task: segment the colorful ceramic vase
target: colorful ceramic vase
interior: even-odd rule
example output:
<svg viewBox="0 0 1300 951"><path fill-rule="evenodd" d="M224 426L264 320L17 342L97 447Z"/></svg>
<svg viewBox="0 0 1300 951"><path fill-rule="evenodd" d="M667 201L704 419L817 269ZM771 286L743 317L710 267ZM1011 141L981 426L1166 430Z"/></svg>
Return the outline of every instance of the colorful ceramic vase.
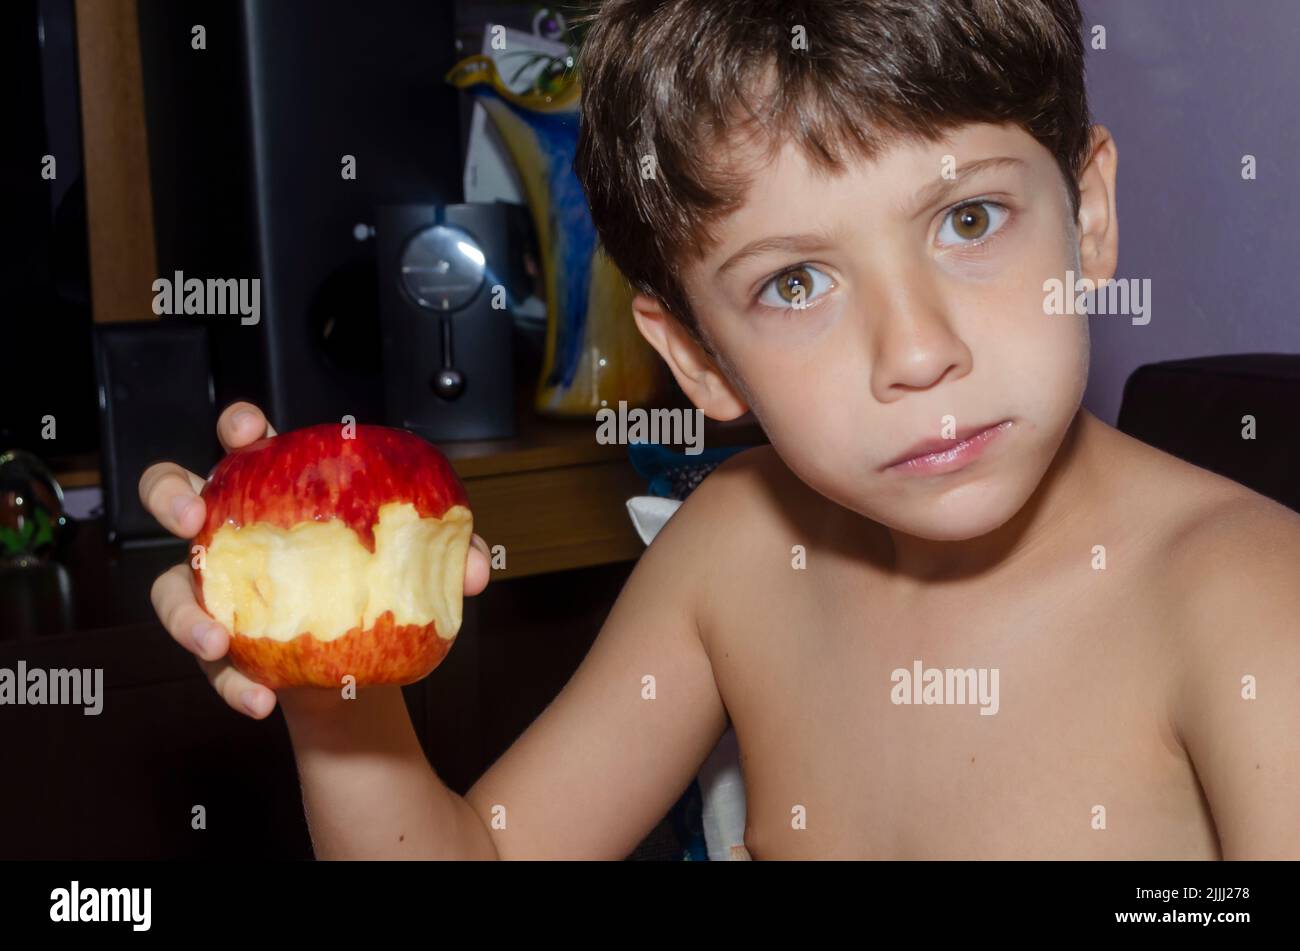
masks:
<svg viewBox="0 0 1300 951"><path fill-rule="evenodd" d="M666 377L662 361L636 330L631 311L632 287L600 249L584 194L572 168L577 143L579 87L574 70L568 70L540 88L517 94L506 86L490 57L475 54L459 62L447 75L447 81L477 97L505 143L521 181L536 230L544 277L548 319L543 365L534 399L538 413L555 416L590 416L603 406L616 407L620 399L633 405L651 405L662 396Z"/></svg>

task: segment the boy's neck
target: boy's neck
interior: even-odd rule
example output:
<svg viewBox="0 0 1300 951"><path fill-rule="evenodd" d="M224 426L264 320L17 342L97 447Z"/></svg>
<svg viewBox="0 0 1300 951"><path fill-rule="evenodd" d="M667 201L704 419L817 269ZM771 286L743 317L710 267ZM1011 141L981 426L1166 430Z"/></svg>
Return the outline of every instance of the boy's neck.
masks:
<svg viewBox="0 0 1300 951"><path fill-rule="evenodd" d="M1100 477L1100 447L1115 432L1083 408L1078 409L1047 471L1026 504L1007 522L990 533L963 541L939 541L923 539L887 528L893 547L892 572L928 583L969 579L998 573L1014 565L1019 565L1028 555L1045 553L1053 541L1059 542L1068 533L1064 530L1083 514L1093 510L1104 481ZM1086 549L1079 556L1086 559L1089 553Z"/></svg>

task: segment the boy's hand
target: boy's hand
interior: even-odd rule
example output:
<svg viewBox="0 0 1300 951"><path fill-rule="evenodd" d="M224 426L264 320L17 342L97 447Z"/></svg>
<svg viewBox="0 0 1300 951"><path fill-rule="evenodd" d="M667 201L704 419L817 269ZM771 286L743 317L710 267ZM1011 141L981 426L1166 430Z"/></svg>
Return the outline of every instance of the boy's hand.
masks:
<svg viewBox="0 0 1300 951"><path fill-rule="evenodd" d="M212 685L232 708L258 719L266 717L275 708L276 692L245 677L225 659L229 644L229 632L198 606L190 564L184 563L167 570L155 582L150 596L157 615L173 639L196 656ZM173 463L163 462L152 465L142 474L138 489L144 506L164 528L183 539L193 539L205 521L205 504L198 494L206 480ZM237 402L222 412L217 425L219 440L227 452L276 433L260 410L247 402ZM487 543L475 533L468 551L464 587L465 596L475 596L487 586L490 570Z"/></svg>

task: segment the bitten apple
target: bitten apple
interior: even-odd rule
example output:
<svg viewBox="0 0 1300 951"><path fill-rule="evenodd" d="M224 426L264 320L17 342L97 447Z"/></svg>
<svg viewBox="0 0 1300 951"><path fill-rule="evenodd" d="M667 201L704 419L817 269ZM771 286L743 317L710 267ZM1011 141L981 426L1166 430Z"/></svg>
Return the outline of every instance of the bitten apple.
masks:
<svg viewBox="0 0 1300 951"><path fill-rule="evenodd" d="M206 521L194 543L203 546L193 563L200 604L231 633L229 655L236 668L267 687L314 686L339 688L350 674L358 686L413 683L430 673L447 655L461 624L464 575L473 522L466 493L449 462L428 441L404 431L380 426L322 424L263 439L230 453L217 465L201 493L206 505Z"/></svg>

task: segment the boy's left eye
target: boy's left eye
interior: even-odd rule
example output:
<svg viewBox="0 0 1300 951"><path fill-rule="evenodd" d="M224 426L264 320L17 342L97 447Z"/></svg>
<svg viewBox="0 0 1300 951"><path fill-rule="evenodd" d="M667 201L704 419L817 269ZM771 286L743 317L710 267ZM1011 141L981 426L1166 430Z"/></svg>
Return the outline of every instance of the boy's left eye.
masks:
<svg viewBox="0 0 1300 951"><path fill-rule="evenodd" d="M938 235L940 245L946 246L975 244L989 237L996 232L1004 225L1009 213L1005 206L989 201L977 201L958 206L948 213Z"/></svg>

